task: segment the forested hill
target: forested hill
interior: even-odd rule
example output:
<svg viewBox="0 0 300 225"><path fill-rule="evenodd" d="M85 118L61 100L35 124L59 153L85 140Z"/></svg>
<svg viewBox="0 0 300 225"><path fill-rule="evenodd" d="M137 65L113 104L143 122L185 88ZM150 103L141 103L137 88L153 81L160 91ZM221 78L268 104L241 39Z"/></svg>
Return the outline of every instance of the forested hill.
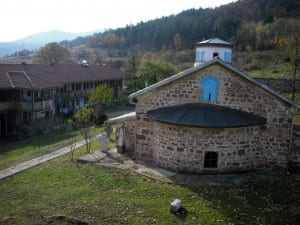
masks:
<svg viewBox="0 0 300 225"><path fill-rule="evenodd" d="M252 50L267 50L276 48L278 38L287 35L286 24L293 20L294 22L299 23L300 13L300 2L297 0L239 0L239 1L218 7L214 9L203 9L203 8L187 10L175 15L140 23L136 25L129 25L125 27L100 33L84 38L81 37L71 42L64 42L63 45L70 46L85 45L92 48L121 49L131 49L150 50L173 49L180 50L182 49L193 48L196 42L216 36L229 41L234 44L235 48L239 50L251 49Z"/></svg>

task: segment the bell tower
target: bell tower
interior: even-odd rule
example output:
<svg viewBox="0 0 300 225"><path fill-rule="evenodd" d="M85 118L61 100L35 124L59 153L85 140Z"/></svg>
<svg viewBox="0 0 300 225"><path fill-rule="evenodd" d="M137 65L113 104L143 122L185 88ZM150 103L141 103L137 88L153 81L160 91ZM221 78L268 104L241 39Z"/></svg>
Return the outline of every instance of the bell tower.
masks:
<svg viewBox="0 0 300 225"><path fill-rule="evenodd" d="M222 40L218 38L213 38L200 42L196 43L196 57L195 61L194 66L197 66L214 59L216 57L218 57L225 62L231 64L232 60L232 44L228 42Z"/></svg>

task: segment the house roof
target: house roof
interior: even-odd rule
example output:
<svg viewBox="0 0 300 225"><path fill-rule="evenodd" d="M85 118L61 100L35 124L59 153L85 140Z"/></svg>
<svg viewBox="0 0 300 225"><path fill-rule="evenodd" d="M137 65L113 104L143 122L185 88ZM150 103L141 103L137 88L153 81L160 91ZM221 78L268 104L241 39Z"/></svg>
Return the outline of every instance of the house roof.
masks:
<svg viewBox="0 0 300 225"><path fill-rule="evenodd" d="M148 116L156 121L172 124L179 125L184 125L189 126L211 128L228 128L239 127L252 126L256 125L265 124L267 120L265 118L246 112L239 110L234 109L227 107L217 105L200 103L191 103L187 104L166 107L148 111L147 114Z"/></svg>
<svg viewBox="0 0 300 225"><path fill-rule="evenodd" d="M218 38L212 38L204 41L198 42L197 41L196 46L217 46L215 45L219 46L217 45L223 46L232 47L232 44L223 40L222 40Z"/></svg>
<svg viewBox="0 0 300 225"><path fill-rule="evenodd" d="M61 83L48 80L46 80L38 76L32 74L28 74L24 71L7 71L6 73L6 77L7 77L9 82L6 82L6 87L4 82L3 87L0 86L0 88L13 88L28 89L42 89L58 87L62 86L62 84Z"/></svg>
<svg viewBox="0 0 300 225"><path fill-rule="evenodd" d="M0 64L0 89L9 88L22 88L41 89L53 87L59 87L64 84L71 83L77 83L90 82L112 80L119 80L123 78L121 71L117 69L104 66L98 66L94 65L90 66L83 66L75 64L61 65L28 64Z"/></svg>
<svg viewBox="0 0 300 225"><path fill-rule="evenodd" d="M112 118L108 120L108 123L111 124L121 123L129 120L134 120L136 117L136 112L131 112L129 113L128 113L121 115L117 117Z"/></svg>
<svg viewBox="0 0 300 225"><path fill-rule="evenodd" d="M181 78L208 67L214 64L219 64L228 69L234 72L241 77L247 80L260 88L276 97L289 105L299 108L300 108L300 106L296 103L288 99L284 96L265 85L255 80L245 73L240 71L236 68L231 65L226 63L217 57L214 58L214 59L207 62L194 67L192 67L172 76L154 84L129 95L129 98L133 99L134 98L149 92L153 90L168 84Z"/></svg>

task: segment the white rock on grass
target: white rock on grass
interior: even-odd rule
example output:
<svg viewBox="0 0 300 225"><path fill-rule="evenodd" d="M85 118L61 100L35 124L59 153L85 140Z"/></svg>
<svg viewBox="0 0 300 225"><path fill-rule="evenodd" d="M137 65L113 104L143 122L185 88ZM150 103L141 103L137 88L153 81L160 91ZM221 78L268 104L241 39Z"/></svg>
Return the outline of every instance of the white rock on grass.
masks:
<svg viewBox="0 0 300 225"><path fill-rule="evenodd" d="M171 203L170 207L170 211L173 213L175 213L179 211L182 207L182 201L180 199L176 199Z"/></svg>

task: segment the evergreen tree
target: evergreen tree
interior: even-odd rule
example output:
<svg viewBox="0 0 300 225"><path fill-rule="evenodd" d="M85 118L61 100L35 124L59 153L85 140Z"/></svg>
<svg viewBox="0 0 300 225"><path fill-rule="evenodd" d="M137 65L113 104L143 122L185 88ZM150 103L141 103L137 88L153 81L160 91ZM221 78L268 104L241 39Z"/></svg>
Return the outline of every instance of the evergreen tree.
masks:
<svg viewBox="0 0 300 225"><path fill-rule="evenodd" d="M135 56L132 56L128 61L125 68L124 73L124 80L125 84L128 94L132 93L136 91L137 91L136 78L137 69L136 60Z"/></svg>

